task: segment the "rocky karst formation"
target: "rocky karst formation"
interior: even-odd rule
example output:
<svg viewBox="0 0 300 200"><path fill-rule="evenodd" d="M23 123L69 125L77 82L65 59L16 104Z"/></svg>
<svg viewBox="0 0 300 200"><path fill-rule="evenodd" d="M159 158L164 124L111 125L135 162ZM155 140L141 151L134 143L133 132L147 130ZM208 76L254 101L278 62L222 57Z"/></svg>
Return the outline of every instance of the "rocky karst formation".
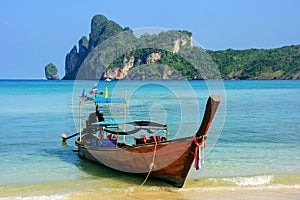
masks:
<svg viewBox="0 0 300 200"><path fill-rule="evenodd" d="M79 69L84 60L91 51L100 43L110 37L124 30L116 23L112 21L107 19L105 16L101 15L97 15L93 17L91 24L91 32L89 35L89 39L85 36L84 36L78 41L79 50L75 45L67 55L65 61L65 75L63 79L69 79L73 80L76 79L76 76ZM89 79L89 76L85 78ZM84 78L86 77L81 77Z"/></svg>
<svg viewBox="0 0 300 200"><path fill-rule="evenodd" d="M59 80L58 70L56 66L54 64L50 63L45 67L45 76L47 80Z"/></svg>

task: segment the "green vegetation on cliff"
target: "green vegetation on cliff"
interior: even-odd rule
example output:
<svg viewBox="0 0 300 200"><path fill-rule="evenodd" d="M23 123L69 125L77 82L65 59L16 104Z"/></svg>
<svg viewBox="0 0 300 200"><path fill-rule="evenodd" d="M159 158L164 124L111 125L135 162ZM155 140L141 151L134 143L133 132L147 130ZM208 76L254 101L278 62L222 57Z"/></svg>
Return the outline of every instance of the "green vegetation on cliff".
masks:
<svg viewBox="0 0 300 200"><path fill-rule="evenodd" d="M300 45L294 46L286 46L281 48L271 49L258 49L238 50L234 50L230 49L222 51L207 51L211 56L216 63L218 67L223 79L300 79Z"/></svg>
<svg viewBox="0 0 300 200"><path fill-rule="evenodd" d="M192 46L192 33L187 31L179 31L171 30L154 34L145 33L137 38L128 27L124 28L102 15L95 15L91 22L91 32L88 38L84 36L79 42L79 51L75 45L66 58L65 73L64 79L103 79L107 77L118 79L212 79L216 78L231 79L300 79L300 45L294 46L286 46L281 48L271 49L224 50L216 51L209 50L205 51L199 47ZM79 73L77 72L84 67L84 72Z"/></svg>
<svg viewBox="0 0 300 200"><path fill-rule="evenodd" d="M95 47L102 42L110 37L119 33L124 30L122 29L120 25L112 21L107 19L105 16L101 15L95 15L92 20L91 25L91 32L89 36L90 40L89 46L92 48Z"/></svg>
<svg viewBox="0 0 300 200"><path fill-rule="evenodd" d="M58 74L58 70L56 66L52 63L48 63L50 64L46 65L45 70L45 75L47 80L58 80L59 78Z"/></svg>

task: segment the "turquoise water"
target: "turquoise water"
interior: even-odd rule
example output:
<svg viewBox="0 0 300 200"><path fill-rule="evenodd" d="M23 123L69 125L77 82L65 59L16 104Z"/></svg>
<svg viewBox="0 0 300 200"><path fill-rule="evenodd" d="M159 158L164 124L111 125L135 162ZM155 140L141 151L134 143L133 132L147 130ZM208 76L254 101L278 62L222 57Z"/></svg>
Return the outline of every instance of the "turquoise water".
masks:
<svg viewBox="0 0 300 200"><path fill-rule="evenodd" d="M205 164L200 171L191 170L185 189L200 188L205 185L218 186L265 186L280 185L299 188L300 182L300 101L300 81L212 81L208 83L203 81L120 81L116 82L100 82L100 87L103 91L106 85L113 96L124 97L128 100L127 109L127 119L149 119L169 124L170 137L176 138L191 135L197 130L206 100L209 94L219 94L222 98L222 103L209 133L208 144L205 159ZM82 88L89 90L93 85L94 81L30 81L0 80L0 87L0 145L0 198L24 198L31 195L40 197L46 194L53 199L58 199L87 188L92 192L98 190L101 184L101 190L113 190L116 186L124 190L139 186L143 181L143 177L128 176L97 165L86 160L81 159L71 150L75 148L74 139L70 139L67 146L61 144L60 133L70 135L78 130L78 102L77 97L81 94ZM157 185L168 188L166 184L154 181L148 181L145 188ZM113 106L112 111L117 119L120 115L120 109ZM86 111L94 108L86 106ZM87 112L82 115L87 117Z"/></svg>

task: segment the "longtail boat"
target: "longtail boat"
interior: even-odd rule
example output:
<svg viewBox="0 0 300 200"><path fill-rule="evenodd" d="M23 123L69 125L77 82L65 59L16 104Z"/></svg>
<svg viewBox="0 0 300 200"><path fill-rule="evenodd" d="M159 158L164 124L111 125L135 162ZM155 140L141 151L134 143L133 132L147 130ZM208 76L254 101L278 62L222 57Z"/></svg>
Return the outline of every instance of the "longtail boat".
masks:
<svg viewBox="0 0 300 200"><path fill-rule="evenodd" d="M80 128L79 137L75 142L78 148L78 154L80 156L113 169L123 172L139 175L149 178L159 179L179 188L183 187L189 171L193 163L198 168L200 150L205 148L205 144L207 137L208 130L212 122L220 101L220 96L210 96L207 101L205 112L200 126L197 132L188 137L176 139L169 139L168 126L157 122L142 120L138 121L120 120L113 120L105 121L102 113L98 112L98 105L105 103L109 104L118 103L123 104L125 110L126 106L126 99L119 98L99 97L90 98L84 96L80 98ZM86 126L82 131L81 108L85 101L92 101L96 106L96 112L90 114L89 118L86 122Z"/></svg>

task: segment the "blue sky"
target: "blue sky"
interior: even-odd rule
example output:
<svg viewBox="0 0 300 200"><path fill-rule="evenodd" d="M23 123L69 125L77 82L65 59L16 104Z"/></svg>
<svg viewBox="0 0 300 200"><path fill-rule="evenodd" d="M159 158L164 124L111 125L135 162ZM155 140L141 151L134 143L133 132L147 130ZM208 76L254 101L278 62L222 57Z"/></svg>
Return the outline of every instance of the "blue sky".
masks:
<svg viewBox="0 0 300 200"><path fill-rule="evenodd" d="M153 27L181 30L187 30L193 33L193 38L205 49L217 50L230 48L235 49L262 48L274 48L286 45L300 44L300 1L296 0L186 0L182 1L176 0L153 0L149 1L135 0L27 0L1 0L0 5L0 79L39 79L44 77L44 67L52 61L59 69L60 78L64 75L64 64L66 55L74 45L78 44L78 40L84 35L88 36L90 29L90 21L95 14L102 14L124 27L136 28Z"/></svg>

